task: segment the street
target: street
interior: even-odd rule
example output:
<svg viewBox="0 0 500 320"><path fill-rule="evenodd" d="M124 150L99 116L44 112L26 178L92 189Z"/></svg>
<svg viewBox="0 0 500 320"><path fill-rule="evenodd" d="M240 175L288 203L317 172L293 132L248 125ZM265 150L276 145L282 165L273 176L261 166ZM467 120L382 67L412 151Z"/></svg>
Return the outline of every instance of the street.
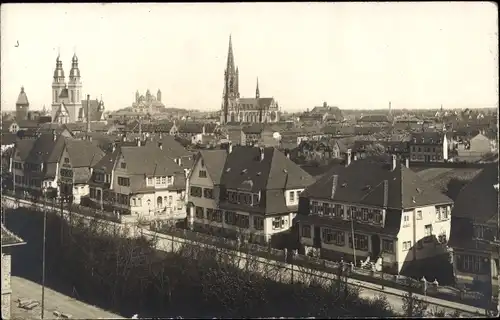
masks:
<svg viewBox="0 0 500 320"><path fill-rule="evenodd" d="M73 318L78 319L94 319L105 318L124 319L124 317L103 310L67 296L48 288L45 288L45 310L44 319L55 319L54 310L69 315ZM41 296L42 288L39 284L23 278L12 276L11 279L12 292L11 309L11 315L12 319L40 319L41 312ZM40 302L40 305L29 311L18 307L18 298L25 299L31 299Z"/></svg>

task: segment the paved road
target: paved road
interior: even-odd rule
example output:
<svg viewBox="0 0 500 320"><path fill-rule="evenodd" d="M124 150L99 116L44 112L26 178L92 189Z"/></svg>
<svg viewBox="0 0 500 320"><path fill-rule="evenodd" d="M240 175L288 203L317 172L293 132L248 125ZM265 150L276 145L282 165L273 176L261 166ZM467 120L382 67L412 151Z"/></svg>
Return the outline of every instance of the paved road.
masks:
<svg viewBox="0 0 500 320"><path fill-rule="evenodd" d="M45 311L44 315L45 319L54 319L58 318L52 313L56 310L70 315L75 319L96 319L100 318L115 319L124 319L124 317L103 310L96 307L77 300L50 289L46 287L45 292ZM17 306L17 302L19 298L26 299L32 299L41 302L41 285L23 278L11 276L12 296L12 304L11 319L40 319L41 311L41 305L30 311L25 310Z"/></svg>

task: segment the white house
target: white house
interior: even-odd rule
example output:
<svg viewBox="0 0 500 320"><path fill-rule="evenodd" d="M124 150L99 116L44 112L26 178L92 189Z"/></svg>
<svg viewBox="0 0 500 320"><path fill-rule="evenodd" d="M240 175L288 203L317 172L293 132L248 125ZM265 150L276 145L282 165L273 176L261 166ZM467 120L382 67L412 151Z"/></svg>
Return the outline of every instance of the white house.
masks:
<svg viewBox="0 0 500 320"><path fill-rule="evenodd" d="M230 144L228 150L211 150L201 151L188 178L189 192L188 197L190 208L189 220L194 228L209 230L213 233L218 232L242 236L255 242L264 243L271 240L271 236L286 231L290 228L298 208L298 199L301 192L314 181L312 177L289 159L283 153L272 147L253 147L249 146L233 147Z"/></svg>
<svg viewBox="0 0 500 320"><path fill-rule="evenodd" d="M299 225L298 236L303 251L308 252L312 250L320 253L323 258L338 261L342 259L352 262L356 257L356 263L372 261L378 269L382 268L388 272L399 273L408 266L447 253L446 243L450 233L450 218L453 201L418 177L415 173L394 156L390 158L370 158L352 161L349 149L346 165L339 165L333 168L305 190L301 196L301 203L296 220ZM352 243L354 233L354 249Z"/></svg>

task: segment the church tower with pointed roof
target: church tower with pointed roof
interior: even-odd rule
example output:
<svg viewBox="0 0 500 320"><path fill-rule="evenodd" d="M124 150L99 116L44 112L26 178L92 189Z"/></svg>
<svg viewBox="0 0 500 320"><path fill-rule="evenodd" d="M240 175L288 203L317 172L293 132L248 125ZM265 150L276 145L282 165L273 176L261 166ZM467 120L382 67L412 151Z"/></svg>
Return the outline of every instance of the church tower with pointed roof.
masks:
<svg viewBox="0 0 500 320"><path fill-rule="evenodd" d="M72 58L72 66L70 70L69 80L67 88L68 90L68 99L66 105L67 110L69 115L69 122L75 122L80 119L78 119L79 112L82 107L82 103L81 99L82 93L82 86L80 72L78 64L78 58L75 53Z"/></svg>
<svg viewBox="0 0 500 320"><path fill-rule="evenodd" d="M16 121L26 120L28 119L29 107L29 102L26 94L24 90L24 87L21 87L21 90L18 97L16 104Z"/></svg>
<svg viewBox="0 0 500 320"><path fill-rule="evenodd" d="M52 88L52 95L51 116L54 121L57 112L59 109L61 101L59 97L64 88L66 87L65 78L62 62L60 59L60 55L58 55L56 61L56 67L54 71L53 77Z"/></svg>

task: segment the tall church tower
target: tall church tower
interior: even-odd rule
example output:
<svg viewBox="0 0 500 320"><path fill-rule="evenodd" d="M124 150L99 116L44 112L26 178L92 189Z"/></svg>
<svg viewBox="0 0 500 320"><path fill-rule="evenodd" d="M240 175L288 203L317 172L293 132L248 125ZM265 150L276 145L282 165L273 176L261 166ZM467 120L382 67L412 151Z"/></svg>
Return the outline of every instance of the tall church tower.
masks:
<svg viewBox="0 0 500 320"><path fill-rule="evenodd" d="M58 54L56 61L56 67L54 71L53 77L52 90L52 95L51 116L53 120L58 110L60 105L60 101L59 96L61 92L65 87L65 79L64 72L61 60Z"/></svg>
<svg viewBox="0 0 500 320"><path fill-rule="evenodd" d="M72 66L70 70L69 80L68 85L68 92L69 100L66 106L68 111L69 117L69 122L75 122L78 120L78 116L79 112L82 107L81 97L82 91L82 86L80 72L78 65L78 59L75 53L72 59Z"/></svg>
<svg viewBox="0 0 500 320"><path fill-rule="evenodd" d="M16 103L16 121L27 120L28 120L29 108L29 102L26 94L24 90L24 87L21 87L21 90Z"/></svg>
<svg viewBox="0 0 500 320"><path fill-rule="evenodd" d="M229 44L227 62L225 71L224 76L224 81L223 98L221 110L221 123L233 122L237 120L236 110L238 99L240 95L238 85L239 70L235 66L232 45L232 40L230 35L229 40Z"/></svg>

